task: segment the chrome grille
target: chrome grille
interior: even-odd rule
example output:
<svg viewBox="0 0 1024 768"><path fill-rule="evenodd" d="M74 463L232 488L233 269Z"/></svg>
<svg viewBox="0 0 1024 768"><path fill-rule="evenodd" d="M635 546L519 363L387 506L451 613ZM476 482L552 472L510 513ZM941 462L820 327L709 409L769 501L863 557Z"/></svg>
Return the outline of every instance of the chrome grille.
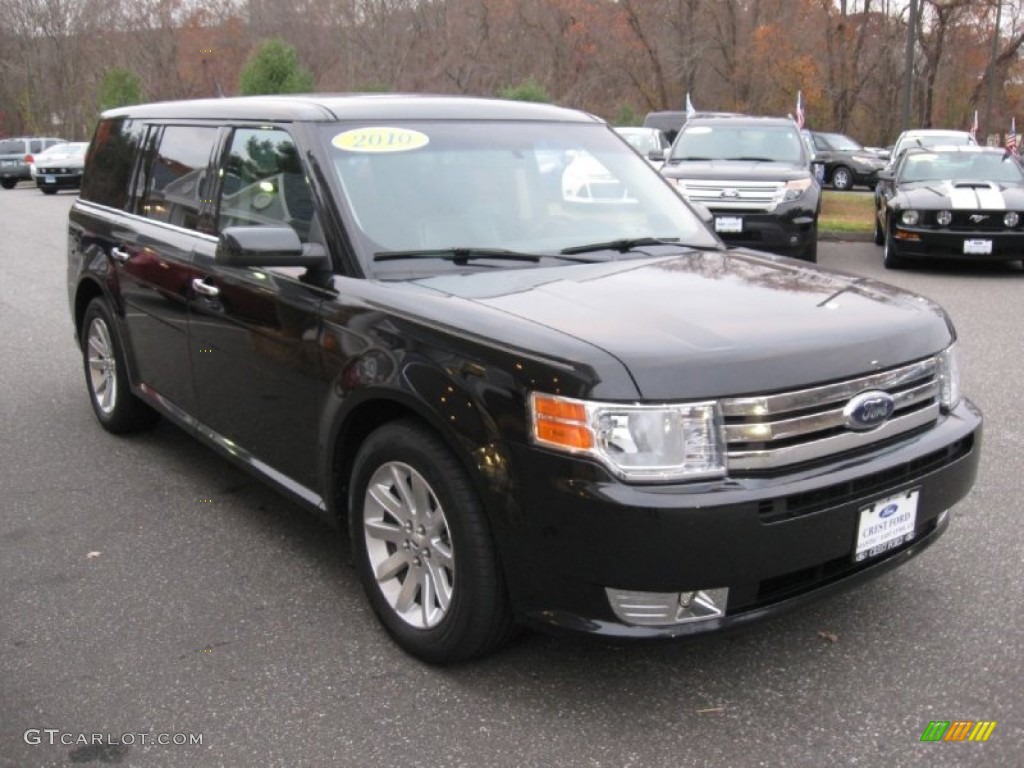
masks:
<svg viewBox="0 0 1024 768"><path fill-rule="evenodd" d="M701 180L687 180L681 184L681 190L688 200L701 203L710 208L718 209L753 210L773 210L777 204L777 198L784 185L777 182Z"/></svg>
<svg viewBox="0 0 1024 768"><path fill-rule="evenodd" d="M757 397L731 398L722 401L729 470L734 471L769 470L816 460L871 445L932 424L938 417L940 383L935 359L931 358L899 368L818 387ZM847 427L843 411L850 399L860 393L872 390L886 391L895 400L895 409L891 417L879 427L869 431L856 431Z"/></svg>

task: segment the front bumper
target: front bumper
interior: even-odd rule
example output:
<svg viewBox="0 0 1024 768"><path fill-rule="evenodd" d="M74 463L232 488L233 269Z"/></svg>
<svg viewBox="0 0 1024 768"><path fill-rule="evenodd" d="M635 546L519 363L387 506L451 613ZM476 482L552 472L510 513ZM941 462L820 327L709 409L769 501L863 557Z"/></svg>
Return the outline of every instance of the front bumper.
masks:
<svg viewBox="0 0 1024 768"><path fill-rule="evenodd" d="M745 247L799 258L811 248L817 239L817 217L814 210L795 209L784 212L772 212L709 208L714 217L711 226L725 243L732 247ZM741 219L741 232L721 231L720 219L731 220Z"/></svg>
<svg viewBox="0 0 1024 768"><path fill-rule="evenodd" d="M34 181L39 189L67 189L80 188L83 175L81 171L70 173L65 173L49 174L41 171L36 174Z"/></svg>
<svg viewBox="0 0 1024 768"><path fill-rule="evenodd" d="M861 455L783 474L744 477L695 485L629 486L610 479L599 467L529 446L513 446L513 464L535 482L522 484L515 502L515 521L499 541L513 603L520 620L542 629L578 631L611 637L659 639L712 631L749 622L889 570L921 552L944 532L947 520L939 516L967 494L975 479L980 451L981 414L967 401L929 430ZM621 621L610 605L607 589L643 592L680 592L728 588L728 602L722 617L686 623L642 627ZM858 563L853 558L860 509L907 489L918 489L919 497L913 539L881 555Z"/></svg>
<svg viewBox="0 0 1024 768"><path fill-rule="evenodd" d="M984 261L1003 261L1024 259L1024 231L971 231L908 227L896 224L893 228L892 246L897 257L911 259L934 259ZM991 253L967 253L964 246L966 241L991 241Z"/></svg>

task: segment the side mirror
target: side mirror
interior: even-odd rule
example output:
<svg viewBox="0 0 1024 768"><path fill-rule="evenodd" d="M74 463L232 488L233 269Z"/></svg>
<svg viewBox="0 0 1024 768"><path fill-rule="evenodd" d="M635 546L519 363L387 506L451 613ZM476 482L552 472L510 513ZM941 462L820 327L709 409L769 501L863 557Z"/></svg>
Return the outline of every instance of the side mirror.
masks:
<svg viewBox="0 0 1024 768"><path fill-rule="evenodd" d="M225 266L238 267L285 267L326 268L328 264L327 253L319 244L309 243L304 246L294 228L283 226L238 226L225 228L220 235L216 252L216 260Z"/></svg>
<svg viewBox="0 0 1024 768"><path fill-rule="evenodd" d="M894 176L894 172L890 169L883 169L878 172L877 177L879 181L893 181L895 177Z"/></svg>
<svg viewBox="0 0 1024 768"><path fill-rule="evenodd" d="M656 149L650 151L647 156L649 160L657 162L664 162L666 155L666 151L662 149Z"/></svg>

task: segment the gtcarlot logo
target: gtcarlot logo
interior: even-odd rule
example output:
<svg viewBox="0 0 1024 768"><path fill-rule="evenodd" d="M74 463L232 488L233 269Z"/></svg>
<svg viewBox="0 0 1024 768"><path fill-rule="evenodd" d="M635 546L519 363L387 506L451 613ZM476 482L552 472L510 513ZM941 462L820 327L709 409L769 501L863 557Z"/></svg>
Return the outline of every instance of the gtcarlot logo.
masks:
<svg viewBox="0 0 1024 768"><path fill-rule="evenodd" d="M24 742L29 745L98 746L173 745L173 746L202 745L204 734L199 734L178 732L170 733L131 732L118 734L108 733L80 733L66 732L59 729L44 728L42 729L27 729L23 735Z"/></svg>
<svg viewBox="0 0 1024 768"><path fill-rule="evenodd" d="M930 721L919 741L926 742L935 742L939 741L954 742L970 741L977 742L987 742L996 725L996 721Z"/></svg>

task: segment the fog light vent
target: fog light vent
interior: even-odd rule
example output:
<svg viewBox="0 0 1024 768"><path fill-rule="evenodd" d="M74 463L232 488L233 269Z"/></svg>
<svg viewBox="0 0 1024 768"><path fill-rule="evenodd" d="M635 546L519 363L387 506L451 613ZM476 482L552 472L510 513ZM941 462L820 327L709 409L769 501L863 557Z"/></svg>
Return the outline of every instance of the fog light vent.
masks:
<svg viewBox="0 0 1024 768"><path fill-rule="evenodd" d="M638 626L663 626L719 618L725 614L729 588L718 588L681 592L643 592L605 588L610 604L616 616L625 623Z"/></svg>

